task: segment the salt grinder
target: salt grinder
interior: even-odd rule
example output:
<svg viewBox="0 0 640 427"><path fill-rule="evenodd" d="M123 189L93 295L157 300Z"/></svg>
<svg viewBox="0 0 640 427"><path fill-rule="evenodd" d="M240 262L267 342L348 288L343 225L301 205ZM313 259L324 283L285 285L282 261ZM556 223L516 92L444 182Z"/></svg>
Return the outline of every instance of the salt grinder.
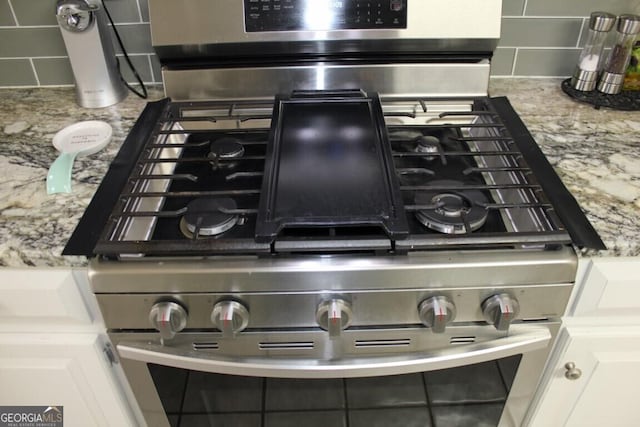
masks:
<svg viewBox="0 0 640 427"><path fill-rule="evenodd" d="M629 63L634 42L637 35L640 31L640 16L626 14L628 15L621 15L618 20L616 41L609 55L600 80L597 87L598 91L608 94L616 94L621 92L627 67Z"/></svg>
<svg viewBox="0 0 640 427"><path fill-rule="evenodd" d="M616 16L605 12L593 12L590 17L589 26L589 30L585 45L580 55L579 60L571 81L571 86L577 90L582 91L591 91L595 89L598 80L599 72L601 68L604 44L608 33L613 27L616 20Z"/></svg>

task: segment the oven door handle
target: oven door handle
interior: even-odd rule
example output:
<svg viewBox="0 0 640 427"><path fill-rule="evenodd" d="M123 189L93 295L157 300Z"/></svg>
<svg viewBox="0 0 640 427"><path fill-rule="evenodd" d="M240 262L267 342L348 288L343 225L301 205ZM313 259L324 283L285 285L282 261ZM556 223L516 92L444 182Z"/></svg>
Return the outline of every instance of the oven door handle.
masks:
<svg viewBox="0 0 640 427"><path fill-rule="evenodd" d="M462 366L499 359L518 354L524 354L548 347L552 338L550 331L546 327L532 329L527 327L527 332L514 334L484 342L452 346L445 349L431 351L410 353L401 356L351 357L329 360L321 360L310 358L227 357L195 351L190 348L165 346L148 342L121 342L116 346L121 358L196 371L262 377L295 378L340 378L390 375L414 372L423 372Z"/></svg>

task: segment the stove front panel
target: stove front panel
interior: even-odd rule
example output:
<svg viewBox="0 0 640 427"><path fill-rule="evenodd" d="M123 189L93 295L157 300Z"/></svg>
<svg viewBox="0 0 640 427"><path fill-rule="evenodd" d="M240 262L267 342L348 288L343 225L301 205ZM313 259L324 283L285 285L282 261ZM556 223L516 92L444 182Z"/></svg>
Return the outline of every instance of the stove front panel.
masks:
<svg viewBox="0 0 640 427"><path fill-rule="evenodd" d="M270 57L277 60L277 55L300 58L312 55L377 54L427 54L488 54L494 50L500 36L501 0L458 0L454 2L443 0L387 0L374 2L358 0L324 1L261 0L258 11L251 8L259 2L231 0L190 0L183 2L168 0L152 0L149 2L152 43L162 63L191 58L214 60L243 57L247 58Z"/></svg>
<svg viewBox="0 0 640 427"><path fill-rule="evenodd" d="M249 309L249 327L241 336L254 330L264 334L280 334L279 337L304 332L298 328L307 328L306 333L321 333L316 317L317 308L326 300L338 297L349 302L352 312L351 328L354 335L362 334L364 340L382 328L389 330L411 326L421 328L422 322L418 308L421 302L432 296L445 296L458 308L453 325L459 325L469 322L485 322L481 308L482 302L494 294L501 293L517 296L521 308L518 318L536 320L561 317L572 289L572 284L552 284L541 286L504 286L493 288L472 288L445 286L438 288L398 289L391 291L336 291L312 290L284 294L265 292L261 293L226 292L220 293L161 293L152 295L139 293L119 294L98 294L97 298L107 327L112 330L149 328L149 312L157 301L177 301L187 309L189 313L186 329L208 329L219 338L223 338L212 322L211 316L214 305L222 301L239 301Z"/></svg>
<svg viewBox="0 0 640 427"><path fill-rule="evenodd" d="M340 90L351 89L377 92L383 97L452 97L487 96L490 72L490 60L475 58L471 61L461 62L447 62L447 58L441 58L445 62L435 63L403 63L400 57L397 63L390 64L386 63L352 65L329 62L317 62L313 64L260 65L256 64L248 64L244 66L227 66L223 67L191 68L164 66L162 71L165 94L176 101L260 98L272 98L279 93L290 93L295 90Z"/></svg>

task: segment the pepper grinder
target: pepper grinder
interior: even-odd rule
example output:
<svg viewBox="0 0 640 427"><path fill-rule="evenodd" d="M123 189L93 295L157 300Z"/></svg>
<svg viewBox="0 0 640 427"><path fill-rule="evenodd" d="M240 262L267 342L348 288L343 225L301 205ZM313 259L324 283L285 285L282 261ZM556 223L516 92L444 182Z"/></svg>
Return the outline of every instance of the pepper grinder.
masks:
<svg viewBox="0 0 640 427"><path fill-rule="evenodd" d="M590 14L589 29L585 45L580 55L575 71L571 80L571 86L575 89L581 91L591 91L595 89L598 79L599 72L603 63L602 56L605 41L608 33L613 27L616 20L616 16L605 12L594 12Z"/></svg>
<svg viewBox="0 0 640 427"><path fill-rule="evenodd" d="M620 16L618 20L616 41L609 55L601 78L598 84L597 89L601 92L608 94L617 94L621 92L627 67L629 63L634 42L637 35L640 30L640 16L627 14Z"/></svg>

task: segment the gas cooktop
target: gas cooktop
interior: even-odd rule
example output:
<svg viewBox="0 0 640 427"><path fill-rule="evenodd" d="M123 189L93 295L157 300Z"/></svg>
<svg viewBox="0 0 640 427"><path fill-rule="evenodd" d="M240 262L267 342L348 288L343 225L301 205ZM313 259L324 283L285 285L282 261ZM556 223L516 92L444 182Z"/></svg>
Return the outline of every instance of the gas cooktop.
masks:
<svg viewBox="0 0 640 427"><path fill-rule="evenodd" d="M153 130L136 125L105 180L115 203L90 253L107 256L154 256L243 254L262 255L308 253L325 254L364 252L402 255L410 251L461 248L546 248L580 242L587 227L570 211L580 208L563 202L562 211L553 203L568 194L538 148L505 99L382 99L362 92L320 93L276 97L275 101L158 102L149 106L138 123L154 120ZM129 163L129 172L124 176L125 163Z"/></svg>

